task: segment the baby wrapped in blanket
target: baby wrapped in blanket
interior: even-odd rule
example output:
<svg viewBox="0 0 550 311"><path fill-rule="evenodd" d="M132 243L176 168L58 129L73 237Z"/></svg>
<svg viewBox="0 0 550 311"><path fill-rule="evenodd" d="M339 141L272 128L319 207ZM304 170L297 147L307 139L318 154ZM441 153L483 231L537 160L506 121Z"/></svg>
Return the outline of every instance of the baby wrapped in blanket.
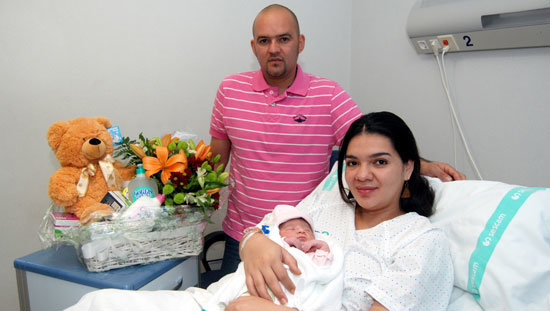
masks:
<svg viewBox="0 0 550 311"><path fill-rule="evenodd" d="M292 206L280 205L271 213L266 216L261 224L263 231L271 239L286 249L297 261L302 275L289 274L296 287L294 295L284 289L288 299L286 306L304 310L339 310L341 306L341 298L343 290L343 252L338 246L318 233L315 237L313 223L308 215ZM227 275L217 282L209 286L206 290L198 288L189 288L184 291L131 291L111 289L100 290L87 294L75 305L66 310L72 311L83 310L202 310L224 310L229 302L243 295L249 295L245 282L244 265L240 263L235 273Z"/></svg>

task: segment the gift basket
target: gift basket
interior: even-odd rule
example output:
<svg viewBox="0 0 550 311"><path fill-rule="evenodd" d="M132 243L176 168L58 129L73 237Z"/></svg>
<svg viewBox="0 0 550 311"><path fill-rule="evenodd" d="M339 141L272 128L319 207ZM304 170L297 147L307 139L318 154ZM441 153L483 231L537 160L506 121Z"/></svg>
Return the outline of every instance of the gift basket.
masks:
<svg viewBox="0 0 550 311"><path fill-rule="evenodd" d="M173 219L169 216L166 220L157 221L161 227L157 227L153 224L142 221L109 224L105 222L95 223L89 226L90 239L81 246L82 257L89 271L102 271L137 264L144 264L168 259L177 258L193 255L197 255L202 251L205 223L200 215L193 214L185 220ZM191 220L188 218L196 218Z"/></svg>
<svg viewBox="0 0 550 311"><path fill-rule="evenodd" d="M145 264L162 260L197 255L202 251L204 230L212 212L219 206L219 190L227 184L225 180L229 174L223 172L223 163L215 167L221 156L213 157L209 147L202 140L196 145L192 139L184 139L181 133L173 138L169 133L161 138L149 139L140 134L137 141L124 136L110 149L106 148L107 159L111 150L112 157L121 160L136 173L117 190L106 191L101 202L93 202L85 212L75 208L82 201L87 198L86 194L98 190L91 188L99 183L92 179L101 174L107 183L115 179L113 166L100 162L101 170L90 169L90 164L80 170L78 182L73 185L52 186L55 175L50 180L49 194L53 202L43 219L38 233L45 246L67 243L73 244L89 271L103 271L138 264ZM63 206L55 193L55 189L69 189L76 186L79 194L75 204ZM63 181L69 179L58 149L64 147L61 142L51 142L48 132L48 141L62 164ZM103 138L108 144L112 144L108 138ZM60 129L56 129L55 134L59 136Z"/></svg>
<svg viewBox="0 0 550 311"><path fill-rule="evenodd" d="M40 233L41 239L47 246L65 243L73 244L76 248L81 259L89 271L98 272L139 264L145 264L163 260L198 255L202 251L204 230L207 221L205 217L196 207L186 205L169 208L163 207L157 207L149 200L140 199L136 202L147 203L147 210L134 219L121 218L119 213L115 213L111 219L104 221L98 221L82 226L77 223L66 225L59 221L60 215L68 215L61 212L52 212L60 207L52 206L42 222ZM60 216L64 218L71 216Z"/></svg>

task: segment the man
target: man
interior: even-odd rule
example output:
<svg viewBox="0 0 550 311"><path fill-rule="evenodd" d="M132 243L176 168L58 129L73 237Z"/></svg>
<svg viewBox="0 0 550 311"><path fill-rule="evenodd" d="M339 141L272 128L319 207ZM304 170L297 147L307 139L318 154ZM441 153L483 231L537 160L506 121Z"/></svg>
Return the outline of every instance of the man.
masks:
<svg viewBox="0 0 550 311"><path fill-rule="evenodd" d="M362 115L361 111L345 91L335 82L305 73L297 63L298 55L305 47L305 37L300 32L297 18L292 11L282 5L269 5L258 14L253 24L253 38L251 46L260 66L261 70L232 75L222 81L215 99L210 128L212 153L221 155L221 162L226 164L231 156L229 195L227 215L222 226L227 236L222 271L226 273L235 271L239 262L238 245L244 229L255 225L278 204L296 205L322 181L329 171L329 161L332 147L339 145L350 123ZM423 161L421 173L447 180L466 178L460 173L445 163Z"/></svg>

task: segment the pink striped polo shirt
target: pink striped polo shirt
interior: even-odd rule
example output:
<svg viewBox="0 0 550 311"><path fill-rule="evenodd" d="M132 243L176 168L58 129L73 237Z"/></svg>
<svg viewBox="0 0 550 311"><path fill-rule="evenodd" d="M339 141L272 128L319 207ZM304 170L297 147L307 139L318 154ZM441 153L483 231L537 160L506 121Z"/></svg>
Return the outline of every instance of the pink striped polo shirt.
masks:
<svg viewBox="0 0 550 311"><path fill-rule="evenodd" d="M297 75L292 85L281 95L277 95L277 88L267 84L260 70L232 75L225 78L220 85L215 99L210 126L210 133L214 138L231 140L229 192L227 215L222 224L223 230L234 239L239 241L245 228L255 225L278 204L296 205L316 187L328 173L330 156L332 147L339 144L351 122L361 116L361 111L350 97L336 82L304 73L298 65Z"/></svg>

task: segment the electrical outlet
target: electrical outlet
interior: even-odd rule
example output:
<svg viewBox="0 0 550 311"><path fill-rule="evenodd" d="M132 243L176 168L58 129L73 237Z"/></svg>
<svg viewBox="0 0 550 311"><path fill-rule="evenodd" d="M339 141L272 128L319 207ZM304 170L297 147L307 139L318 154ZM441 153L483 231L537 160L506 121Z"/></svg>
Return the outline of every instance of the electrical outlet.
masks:
<svg viewBox="0 0 550 311"><path fill-rule="evenodd" d="M439 52L441 49L441 45L437 38L436 40L435 38L433 39L429 39L429 44L430 50L435 51L434 53Z"/></svg>
<svg viewBox="0 0 550 311"><path fill-rule="evenodd" d="M441 35L437 37L441 46L449 46L449 52L456 51L460 50L455 40L453 35Z"/></svg>
<svg viewBox="0 0 550 311"><path fill-rule="evenodd" d="M427 42L424 40L421 40L417 41L417 43L418 47L422 50L428 50L429 48Z"/></svg>
<svg viewBox="0 0 550 311"><path fill-rule="evenodd" d="M438 49L442 48L441 47L441 43L436 39L431 39L429 40L430 44L430 47L434 47Z"/></svg>

